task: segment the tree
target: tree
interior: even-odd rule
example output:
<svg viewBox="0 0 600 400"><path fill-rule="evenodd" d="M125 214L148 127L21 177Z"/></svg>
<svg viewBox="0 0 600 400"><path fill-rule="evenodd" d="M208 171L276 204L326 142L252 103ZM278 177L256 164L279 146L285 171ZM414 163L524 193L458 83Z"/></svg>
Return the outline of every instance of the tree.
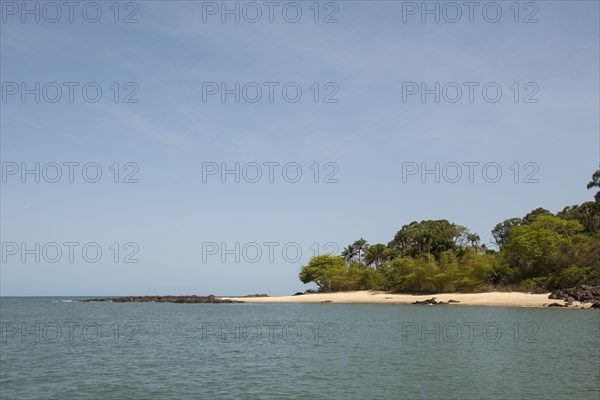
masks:
<svg viewBox="0 0 600 400"><path fill-rule="evenodd" d="M553 214L548 210L541 207L539 207L527 214L523 219L523 223L528 224L530 224L534 222L538 217L543 216L552 216Z"/></svg>
<svg viewBox="0 0 600 400"><path fill-rule="evenodd" d="M416 260L411 257L402 257L396 259L380 268L380 271L385 272L388 279L390 289L400 292L405 292L413 290L412 283L410 281L414 275L416 266Z"/></svg>
<svg viewBox="0 0 600 400"><path fill-rule="evenodd" d="M393 240L387 244L390 249L395 249L401 251L399 252L404 252L410 244L410 240L409 236L407 232L403 226L402 230L398 231L395 235Z"/></svg>
<svg viewBox="0 0 600 400"><path fill-rule="evenodd" d="M523 279L548 276L555 269L556 265L553 261L562 239L575 234L584 229L578 221L569 221L553 216L544 215L535 219L533 223L520 226L511 230L509 234L509 239L502 249L503 255L510 267L514 268L519 278Z"/></svg>
<svg viewBox="0 0 600 400"><path fill-rule="evenodd" d="M477 234L473 233L469 233L468 235L467 233L467 240L470 244L471 248L475 249L476 251L479 247L480 241L480 236Z"/></svg>
<svg viewBox="0 0 600 400"><path fill-rule="evenodd" d="M496 244L500 247L504 246L508 241L508 237L510 230L519 226L523 225L523 220L520 218L510 218L496 225L492 231L492 235Z"/></svg>
<svg viewBox="0 0 600 400"><path fill-rule="evenodd" d="M587 189L591 189L595 187L600 188L600 170L596 170L592 176L592 180L587 184ZM600 191L598 191L595 195L594 197L596 202L600 202Z"/></svg>
<svg viewBox="0 0 600 400"><path fill-rule="evenodd" d="M341 255L346 262L349 263L356 257L357 253L357 249L352 245L348 245L342 252Z"/></svg>
<svg viewBox="0 0 600 400"><path fill-rule="evenodd" d="M389 244L391 248L398 249L402 251L405 255L416 256L421 256L428 253L432 254L437 258L441 252L448 250L454 250L459 246L467 230L462 226L450 223L446 220L425 220L419 222L415 221L403 226L401 230L397 232L393 240Z"/></svg>
<svg viewBox="0 0 600 400"><path fill-rule="evenodd" d="M391 261L395 259L396 258L401 256L401 254L400 250L391 248L389 248L389 247L385 249L384 254L384 260L387 261Z"/></svg>
<svg viewBox="0 0 600 400"><path fill-rule="evenodd" d="M591 267L600 273L600 240L596 237L585 234L578 234L563 238L559 244L558 249L553 258L553 264L557 266L557 271L574 266L581 267Z"/></svg>
<svg viewBox="0 0 600 400"><path fill-rule="evenodd" d="M580 205L574 205L566 207L556 215L564 219L572 219L577 220L585 227L585 231L589 233L594 233L600 230L600 191L595 194L595 201L584 202ZM591 180L587 185L587 190L596 187L600 188L600 170L597 170L593 175Z"/></svg>
<svg viewBox="0 0 600 400"><path fill-rule="evenodd" d="M316 283L321 291L339 290L343 288L346 271L346 267L342 257L326 254L312 257L307 266L303 266L299 274L299 278L304 284L312 282Z"/></svg>
<svg viewBox="0 0 600 400"><path fill-rule="evenodd" d="M384 245L379 243L374 245L373 245L368 248L365 254L365 264L369 265L373 264L377 267L382 264L385 260L387 247Z"/></svg>
<svg viewBox="0 0 600 400"><path fill-rule="evenodd" d="M558 217L569 220L577 220L583 225L586 233L594 233L600 230L600 202L596 201L584 202L580 205L576 205L565 207L561 212L557 213Z"/></svg>
<svg viewBox="0 0 600 400"><path fill-rule="evenodd" d="M366 240L362 238L358 240L356 240L353 244L354 248L358 251L358 261L362 263L362 255L368 246L368 244Z"/></svg>

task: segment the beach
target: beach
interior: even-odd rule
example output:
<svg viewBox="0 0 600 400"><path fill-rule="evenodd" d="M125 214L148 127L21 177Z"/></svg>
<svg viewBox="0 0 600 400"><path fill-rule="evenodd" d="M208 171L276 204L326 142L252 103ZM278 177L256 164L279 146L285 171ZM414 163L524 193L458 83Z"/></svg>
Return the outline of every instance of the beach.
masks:
<svg viewBox="0 0 600 400"><path fill-rule="evenodd" d="M457 300L459 305L480 306L525 307L544 307L553 303L565 304L560 300L554 300L547 298L551 293L533 294L518 292L495 292L473 293L447 293L420 295L398 294L376 291L352 291L350 292L315 293L292 296L254 297L236 298L220 297L224 300L240 300L250 303L314 303L329 302L333 303L380 304L410 304L417 301L424 301L433 297L438 301L448 302L448 300ZM568 308L589 308L592 303L576 303Z"/></svg>

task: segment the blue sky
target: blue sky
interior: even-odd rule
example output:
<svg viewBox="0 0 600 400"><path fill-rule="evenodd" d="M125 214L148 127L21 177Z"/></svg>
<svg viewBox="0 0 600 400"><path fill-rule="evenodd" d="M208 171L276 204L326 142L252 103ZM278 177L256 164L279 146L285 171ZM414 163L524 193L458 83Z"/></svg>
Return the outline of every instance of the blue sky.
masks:
<svg viewBox="0 0 600 400"><path fill-rule="evenodd" d="M117 24L109 2L98 2L103 13L98 23L87 22L76 8L72 24L64 17L54 24L28 16L24 24L2 0L0 62L3 86L1 155L6 181L2 183L1 204L3 255L0 288L2 295L246 294L250 293L289 294L306 288L296 279L300 266L308 261L317 243L322 252L329 241L340 248L363 236L371 243L387 243L401 226L415 220L443 218L468 227L489 242L493 225L507 218L521 216L539 206L555 211L593 198L585 186L599 162L599 3L594 1L538 1L536 10L522 1L517 24L511 2L498 2L503 13L498 23L487 22L477 7L472 24L465 15L458 23L420 21L420 14L403 16L403 2L363 1L320 3L319 23L314 23L314 2L298 2L303 14L297 23L287 22L278 7L270 24L265 6L257 24L208 14L203 22L203 3L198 1L140 1L129 7L123 1ZM465 162L498 163L503 177L496 183L487 182L476 168L474 181L436 182L431 175L424 184L417 174L402 180L403 162L431 167ZM203 84L207 82L233 84L276 82L274 102L266 100L266 89L257 103L210 96L203 103ZM403 101L403 82L427 85L476 82L474 102L468 102L466 90L457 103L414 95ZM51 86L38 104L32 96L8 95L12 83L21 84L77 82L72 104L65 91L58 101L50 104ZM202 179L203 163L233 166L262 164L264 177L256 184L228 177L225 183L215 174ZM62 165L63 177L56 183L6 173L13 166L33 168L37 161L41 166ZM33 249L36 244L60 243L63 255L55 264L28 254L23 263L21 243ZM91 184L82 179L80 167L88 162L101 167L102 178ZM102 257L95 264L82 258L81 247L93 241L102 249ZM303 178L289 184L281 175L281 165L297 162ZM80 88L91 81L103 89L97 103L84 101ZM285 102L280 89L288 82L300 87L303 94L297 103ZM495 103L485 101L480 89L490 82L502 89L502 97ZM237 262L231 254L222 262L222 242L231 250L238 244L250 251ZM137 183L122 183L127 161L137 165ZM301 248L300 261L287 261L282 247ZM134 247L122 248L128 242L137 244L136 263L123 263L123 259ZM78 162L73 184L67 181L65 162ZM64 242L80 242L70 263ZM247 262L254 257L250 243L258 243L263 253L257 262ZM265 163L280 163L270 184ZM530 171L535 163L537 184L522 182ZM220 244L216 255L207 255L207 242ZM324 103L323 98L335 88L337 103ZM136 104L121 101L137 87ZM322 23L324 16L334 11L338 23ZM325 175L335 170L336 183L323 183ZM111 246L117 241L121 249L116 264ZM273 259L269 260L267 243L276 242ZM113 183L115 161L119 163L119 183ZM138 23L122 23L131 11ZM320 89L318 103L313 100L315 81ZM519 163L518 183L514 183L514 164ZM120 88L117 103L113 98L115 81ZM532 12L538 23L522 22ZM314 183L314 163L321 172ZM8 242L20 244L14 253ZM515 104L515 81L520 90Z"/></svg>

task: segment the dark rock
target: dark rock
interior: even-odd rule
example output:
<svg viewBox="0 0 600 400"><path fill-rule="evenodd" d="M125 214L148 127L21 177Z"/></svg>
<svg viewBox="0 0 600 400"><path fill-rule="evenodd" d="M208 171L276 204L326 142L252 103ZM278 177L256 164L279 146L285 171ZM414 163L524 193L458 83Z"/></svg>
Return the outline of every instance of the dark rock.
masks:
<svg viewBox="0 0 600 400"><path fill-rule="evenodd" d="M600 309L600 302L595 302L597 303L593 303L590 308L593 309Z"/></svg>
<svg viewBox="0 0 600 400"><path fill-rule="evenodd" d="M591 303L600 302L600 285L583 285L579 287L566 288L555 290L549 295L549 299L562 300L568 303L572 303L576 301L583 303Z"/></svg>
<svg viewBox="0 0 600 400"><path fill-rule="evenodd" d="M564 305L557 303L552 303L547 306L549 307L565 307Z"/></svg>
<svg viewBox="0 0 600 400"><path fill-rule="evenodd" d="M251 295L246 295L242 297L244 298L248 298L265 297L271 297L267 294L249 294Z"/></svg>
<svg viewBox="0 0 600 400"><path fill-rule="evenodd" d="M243 303L243 301L232 300L228 299L221 299L213 295L206 296L188 295L183 296L132 296L126 297L106 298L90 299L80 300L83 302L111 302L115 303L138 302L166 302L182 304L193 304L216 303Z"/></svg>
<svg viewBox="0 0 600 400"><path fill-rule="evenodd" d="M293 294L293 296L298 296L306 294L303 292L295 292L297 293Z"/></svg>
<svg viewBox="0 0 600 400"><path fill-rule="evenodd" d="M458 301L450 300L449 299L448 303L446 303L442 301L438 302L434 296L433 298L424 300L422 301L416 301L410 304L414 304L433 305L439 305L448 304L451 302L456 302Z"/></svg>
<svg viewBox="0 0 600 400"><path fill-rule="evenodd" d="M416 301L410 304L414 304L433 305L441 305L455 303L459 303L459 301L454 300L450 299L446 302L442 301L437 301L435 297L421 301Z"/></svg>
<svg viewBox="0 0 600 400"><path fill-rule="evenodd" d="M326 301L321 301L321 303L332 303L332 301L330 300L324 300Z"/></svg>

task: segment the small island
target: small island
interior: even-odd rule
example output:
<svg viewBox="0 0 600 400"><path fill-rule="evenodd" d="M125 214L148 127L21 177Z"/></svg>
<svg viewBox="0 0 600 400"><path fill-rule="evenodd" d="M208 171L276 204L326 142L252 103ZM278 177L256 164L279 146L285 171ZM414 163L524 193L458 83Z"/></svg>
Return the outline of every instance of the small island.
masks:
<svg viewBox="0 0 600 400"><path fill-rule="evenodd" d="M594 201L568 206L555 214L543 208L538 208L521 217L511 218L497 224L492 231L493 242L482 245L480 236L463 226L444 220L425 220L404 225L387 244L379 243L371 245L362 238L347 246L340 255L324 254L312 257L307 265L301 267L299 278L303 284L315 283L318 291L297 292L294 296L270 297L264 293L237 297L197 296L135 296L83 300L90 302L164 302L193 304L263 302L378 303L444 305L452 304L473 305L540 307L600 308L600 191L594 195ZM600 170L596 170L587 186L588 189L600 188Z"/></svg>
<svg viewBox="0 0 600 400"><path fill-rule="evenodd" d="M319 293L374 291L380 293L423 295L450 293L488 293L487 299L504 298L510 292L526 304L569 306L577 301L592 308L600 308L600 192L596 192L593 201L567 207L555 214L543 208L538 208L521 217L511 218L497 224L492 231L493 242L483 245L478 234L470 232L466 227L443 220L425 220L404 225L387 244L379 243L371 245L362 238L347 246L340 255L326 254L315 256L300 270L299 277L302 283L316 283ZM596 170L587 186L588 189L600 188L600 170ZM520 293L541 296L545 300L563 300L564 304L548 301L543 304L538 300L532 302L530 297L516 296Z"/></svg>

